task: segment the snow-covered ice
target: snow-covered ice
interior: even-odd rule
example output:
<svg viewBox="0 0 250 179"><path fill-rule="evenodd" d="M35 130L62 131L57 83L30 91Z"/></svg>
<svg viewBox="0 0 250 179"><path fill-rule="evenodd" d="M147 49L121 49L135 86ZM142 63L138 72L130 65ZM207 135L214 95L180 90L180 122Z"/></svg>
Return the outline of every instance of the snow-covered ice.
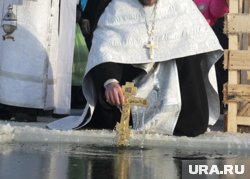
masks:
<svg viewBox="0 0 250 179"><path fill-rule="evenodd" d="M46 123L27 123L5 122L1 121L0 124L0 143L9 142L34 142L67 143L93 144L108 145L115 145L115 131L107 130L86 130L66 131L50 130L45 128ZM217 149L221 149L250 150L250 134L245 133L241 134L242 133L233 134L217 131L212 130L197 137L183 137L169 136L157 134L140 133L136 131L132 131L132 138L130 141L130 146L140 146L143 141L143 146L149 146L181 148L194 148L199 149L206 148Z"/></svg>
<svg viewBox="0 0 250 179"><path fill-rule="evenodd" d="M0 143L3 143L12 141L14 138L14 127L13 127L9 124L5 124L7 125L0 125Z"/></svg>
<svg viewBox="0 0 250 179"><path fill-rule="evenodd" d="M205 164L209 163L217 165L226 165L230 164L245 165L246 169L244 175L237 176L238 179L244 179L250 175L250 134L232 134L221 132L222 127L218 126L213 128L206 133L197 137L182 137L168 136L156 134L145 134L134 131L129 146L122 148L116 147L115 142L115 131L103 130L90 130L64 131L50 130L45 128L46 122L26 123L19 123L7 121L0 121L0 179L18 179L22 178L37 179L61 179L84 178L146 178L159 179L163 178L176 179L182 177L183 162L201 162ZM231 177L225 175L224 178Z"/></svg>

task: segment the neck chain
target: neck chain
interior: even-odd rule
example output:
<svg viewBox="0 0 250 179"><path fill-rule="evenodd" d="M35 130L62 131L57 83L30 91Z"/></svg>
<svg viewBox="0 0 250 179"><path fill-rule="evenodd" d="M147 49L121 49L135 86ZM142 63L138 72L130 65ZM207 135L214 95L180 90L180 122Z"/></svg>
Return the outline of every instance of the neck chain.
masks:
<svg viewBox="0 0 250 179"><path fill-rule="evenodd" d="M144 8L145 24L148 37L148 41L146 45L144 47L148 49L149 51L149 56L150 60L153 60L154 56L154 50L156 47L153 41L155 39L153 39L155 27L156 15L157 3L156 3L153 8L151 16L152 18L151 28L150 29L149 21L146 14L145 10Z"/></svg>
<svg viewBox="0 0 250 179"><path fill-rule="evenodd" d="M148 41L154 40L153 39L153 38L155 27L156 13L157 5L155 4L152 11L151 16L152 21L151 25L151 29L150 27L150 23L149 25L150 20L147 19L147 17L145 9L143 8L144 10L145 24L147 32L148 37Z"/></svg>

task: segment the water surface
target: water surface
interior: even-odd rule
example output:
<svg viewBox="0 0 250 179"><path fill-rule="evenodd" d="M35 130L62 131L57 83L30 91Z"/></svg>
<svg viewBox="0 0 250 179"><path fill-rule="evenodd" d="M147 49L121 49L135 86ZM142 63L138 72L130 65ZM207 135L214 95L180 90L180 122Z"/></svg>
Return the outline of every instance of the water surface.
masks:
<svg viewBox="0 0 250 179"><path fill-rule="evenodd" d="M182 148L155 147L129 147L117 148L116 146L104 145L94 145L46 143L30 143L19 143L1 144L0 149L0 179L86 179L90 179L94 178L101 179L124 179L128 178L141 179L166 179L164 178L172 179L181 178L182 174L182 167L183 161L201 161L207 163L213 163L215 164L219 162L225 164L245 164L245 170L244 176L237 176L237 178L244 178L250 175L250 151L238 150L231 151L229 150L216 150L210 149L196 150L194 149L190 150ZM215 178L235 178L237 175L220 175Z"/></svg>

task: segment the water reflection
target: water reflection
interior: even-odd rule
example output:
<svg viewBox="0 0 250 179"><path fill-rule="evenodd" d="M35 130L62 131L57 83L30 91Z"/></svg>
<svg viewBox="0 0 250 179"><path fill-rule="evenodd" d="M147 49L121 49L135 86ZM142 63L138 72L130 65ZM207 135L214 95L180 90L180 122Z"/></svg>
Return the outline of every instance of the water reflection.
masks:
<svg viewBox="0 0 250 179"><path fill-rule="evenodd" d="M26 143L24 144L2 144L0 147L0 179L71 179L128 179L132 178L141 179L159 179L164 178L172 179L181 178L182 174L182 164L184 160L186 161L193 160L216 164L217 161L223 164L235 164L240 163L246 165L246 176L250 176L249 170L247 170L250 166L250 153L247 151L215 151L211 150L203 151L192 151L179 149L159 148L141 148L137 147L119 148L111 146L75 145L77 144L42 144ZM217 176L222 179L230 178L233 176Z"/></svg>

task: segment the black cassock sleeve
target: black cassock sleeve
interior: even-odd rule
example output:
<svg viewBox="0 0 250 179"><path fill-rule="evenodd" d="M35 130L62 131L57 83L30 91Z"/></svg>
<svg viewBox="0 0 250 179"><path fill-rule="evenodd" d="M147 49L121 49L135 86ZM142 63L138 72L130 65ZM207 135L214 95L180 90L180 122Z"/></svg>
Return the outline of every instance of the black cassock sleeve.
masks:
<svg viewBox="0 0 250 179"><path fill-rule="evenodd" d="M120 85L122 85L126 83L124 82L131 81L139 75L143 73L143 70L136 68L129 64L123 64L107 62L96 66L90 72L94 80L93 79L94 83L96 89L97 101L92 119L85 127L101 129L105 128L109 129L113 129L116 124L117 121L119 121L121 113L120 112L116 106L113 106L107 103L104 96L105 92L104 83L109 79L115 79L119 81Z"/></svg>
<svg viewBox="0 0 250 179"><path fill-rule="evenodd" d="M109 129L113 129L116 124L116 123L120 118L120 113L117 107L113 106L109 104L105 101L105 91L104 84L106 80L115 78L119 81L120 81L123 73L123 67L121 64L115 63L111 63L107 62L96 66L89 72L91 73L96 91L97 101L93 115L91 121L85 126L86 128L97 129L102 129L104 128Z"/></svg>
<svg viewBox="0 0 250 179"><path fill-rule="evenodd" d="M137 68L136 68L129 64L122 64L116 63L108 62L96 66L92 71L95 85L97 85L95 87L100 89L104 87L104 83L108 80L111 79L115 79L119 81L120 85L122 85L126 83L126 82L130 82L135 78L144 72L142 71L144 70Z"/></svg>
<svg viewBox="0 0 250 179"><path fill-rule="evenodd" d="M98 97L98 101L103 105L105 106L106 104L104 97L105 91L104 84L107 80L111 79L115 79L118 80L120 85L122 85L126 83L126 82L130 82L135 78L144 72L143 71L142 69L136 68L129 64L123 64L108 62L101 64L93 68L91 72L93 76L95 88L96 88L96 92Z"/></svg>
<svg viewBox="0 0 250 179"><path fill-rule="evenodd" d="M109 62L105 63L98 65L92 69L91 73L92 73L94 84L96 91L97 99L97 103L103 108L108 109L112 108L105 100L105 92L104 83L109 79L115 79L119 81L120 83L123 72L123 65L116 63L112 63Z"/></svg>
<svg viewBox="0 0 250 179"><path fill-rule="evenodd" d="M101 89L104 87L104 83L109 79L115 79L121 82L121 80L123 72L123 66L121 64L115 63L111 63L107 62L109 63L104 63L99 65L95 67L94 67L93 71L93 75L95 86L96 88L100 90Z"/></svg>

